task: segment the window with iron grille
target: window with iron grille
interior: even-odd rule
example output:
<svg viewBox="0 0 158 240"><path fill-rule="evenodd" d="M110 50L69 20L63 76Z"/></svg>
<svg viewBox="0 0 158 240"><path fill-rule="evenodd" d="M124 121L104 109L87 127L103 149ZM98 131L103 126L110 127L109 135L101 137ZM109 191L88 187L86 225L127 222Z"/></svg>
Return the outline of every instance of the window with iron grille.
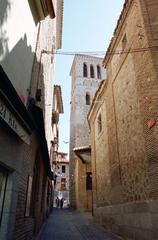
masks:
<svg viewBox="0 0 158 240"><path fill-rule="evenodd" d="M62 165L62 173L65 173L66 172L66 168L65 165Z"/></svg>
<svg viewBox="0 0 158 240"><path fill-rule="evenodd" d="M86 93L86 105L90 105L90 97L89 93Z"/></svg>
<svg viewBox="0 0 158 240"><path fill-rule="evenodd" d="M85 62L83 65L83 76L86 77L88 76L87 65Z"/></svg>
<svg viewBox="0 0 158 240"><path fill-rule="evenodd" d="M92 173L91 172L87 172L86 181L86 190L92 190Z"/></svg>
<svg viewBox="0 0 158 240"><path fill-rule="evenodd" d="M101 79L101 69L99 65L97 65L97 78L100 79Z"/></svg>
<svg viewBox="0 0 158 240"><path fill-rule="evenodd" d="M93 65L90 65L90 77L92 78L96 77L94 75L94 69Z"/></svg>

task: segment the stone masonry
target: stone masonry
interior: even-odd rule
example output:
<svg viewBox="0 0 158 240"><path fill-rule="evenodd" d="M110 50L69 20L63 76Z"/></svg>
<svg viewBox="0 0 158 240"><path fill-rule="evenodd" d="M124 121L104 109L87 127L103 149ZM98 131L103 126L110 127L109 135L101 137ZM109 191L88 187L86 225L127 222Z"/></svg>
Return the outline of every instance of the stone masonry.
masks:
<svg viewBox="0 0 158 240"><path fill-rule="evenodd" d="M96 91L97 90L102 79L105 79L105 71L102 67L102 59L97 57L90 56L84 55L75 55L70 74L72 78L71 99L71 116L70 123L71 121L70 132L70 204L72 207L76 207L77 202L79 203L78 207L85 208L86 204L86 199L88 199L88 196L86 197L84 192L86 192L86 171L91 171L91 166L84 166L80 159L74 154L73 149L77 147L86 146L90 144L89 132L89 128L87 120L87 114L89 110L91 103ZM77 190L77 196L75 195Z"/></svg>
<svg viewBox="0 0 158 240"><path fill-rule="evenodd" d="M111 42L106 55L103 61L104 66L107 70L107 81L103 82L95 97L90 111L88 117L91 128L92 158L92 164L94 197L93 202L94 214L97 221L113 231L121 235L126 239L151 240L158 238L158 230L156 222L158 218L158 127L157 123L158 99L157 95L158 89L158 54L157 50L158 42L158 4L157 0L126 0ZM100 132L98 124L99 114L101 117L102 128Z"/></svg>

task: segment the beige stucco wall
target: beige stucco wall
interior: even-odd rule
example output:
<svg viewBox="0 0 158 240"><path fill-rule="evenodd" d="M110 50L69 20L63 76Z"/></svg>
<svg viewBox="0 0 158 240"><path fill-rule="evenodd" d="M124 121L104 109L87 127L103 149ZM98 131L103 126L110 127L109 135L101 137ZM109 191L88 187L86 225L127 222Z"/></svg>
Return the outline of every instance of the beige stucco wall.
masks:
<svg viewBox="0 0 158 240"><path fill-rule="evenodd" d="M91 172L91 164L83 164L81 160L80 159L76 157L76 169L75 173L76 191L76 205L78 210L81 211L92 211L92 191L86 189L86 174L87 172Z"/></svg>

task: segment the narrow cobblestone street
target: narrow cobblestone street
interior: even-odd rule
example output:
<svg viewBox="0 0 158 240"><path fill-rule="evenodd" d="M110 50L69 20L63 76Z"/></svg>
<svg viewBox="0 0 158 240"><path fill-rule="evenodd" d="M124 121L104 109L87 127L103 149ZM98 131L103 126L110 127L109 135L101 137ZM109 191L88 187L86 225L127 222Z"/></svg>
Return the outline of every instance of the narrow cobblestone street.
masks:
<svg viewBox="0 0 158 240"><path fill-rule="evenodd" d="M43 226L43 227L39 235L36 240L117 240L121 239L117 237L109 233L108 233L102 228L94 224L92 218L89 214L83 214L73 211L66 209L54 209L52 213L47 220Z"/></svg>

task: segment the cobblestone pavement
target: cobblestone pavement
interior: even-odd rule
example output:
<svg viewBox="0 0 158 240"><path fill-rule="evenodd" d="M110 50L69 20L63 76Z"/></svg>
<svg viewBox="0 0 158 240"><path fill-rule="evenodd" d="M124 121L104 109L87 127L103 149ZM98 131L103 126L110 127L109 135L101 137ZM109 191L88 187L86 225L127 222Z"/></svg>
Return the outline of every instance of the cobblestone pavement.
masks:
<svg viewBox="0 0 158 240"><path fill-rule="evenodd" d="M40 233L36 240L117 240L121 239L111 234L106 232L103 228L98 226L93 223L92 218L89 214L85 213L86 214L77 213L76 211L72 211L68 209L54 209L44 224Z"/></svg>

